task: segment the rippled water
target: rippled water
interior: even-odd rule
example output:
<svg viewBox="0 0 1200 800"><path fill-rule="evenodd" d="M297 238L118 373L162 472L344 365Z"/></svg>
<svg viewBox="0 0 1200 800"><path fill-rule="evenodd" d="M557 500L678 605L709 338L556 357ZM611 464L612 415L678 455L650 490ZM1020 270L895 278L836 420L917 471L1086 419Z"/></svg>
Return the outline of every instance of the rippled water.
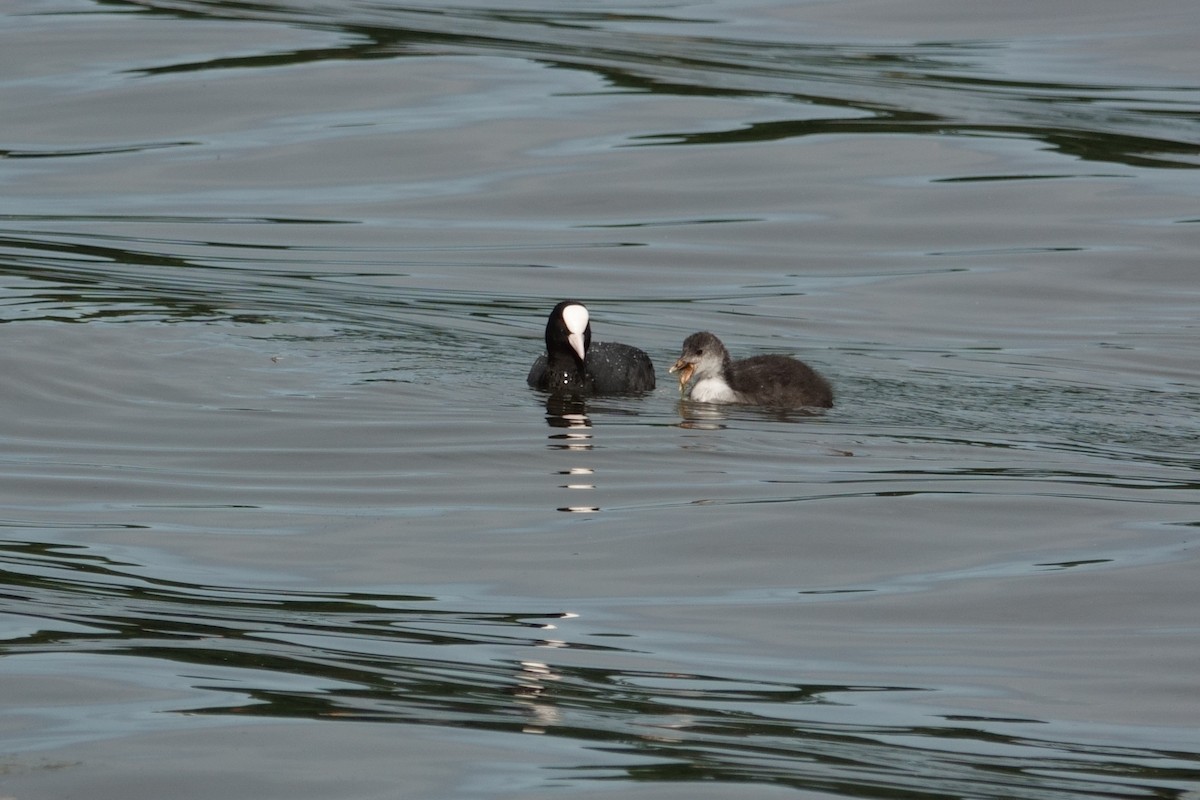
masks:
<svg viewBox="0 0 1200 800"><path fill-rule="evenodd" d="M703 797L1194 798L1200 790L1196 529L1200 524L1196 243L1200 156L1199 15L1189 2L993 5L916 2L407 5L331 2L17 2L0 9L0 426L1 794L38 797ZM684 404L666 370L688 332L714 330L735 353L794 352L832 378L840 404L819 417ZM647 397L558 402L524 386L550 306L568 296L589 303L596 337L643 346L659 366L660 387Z"/></svg>

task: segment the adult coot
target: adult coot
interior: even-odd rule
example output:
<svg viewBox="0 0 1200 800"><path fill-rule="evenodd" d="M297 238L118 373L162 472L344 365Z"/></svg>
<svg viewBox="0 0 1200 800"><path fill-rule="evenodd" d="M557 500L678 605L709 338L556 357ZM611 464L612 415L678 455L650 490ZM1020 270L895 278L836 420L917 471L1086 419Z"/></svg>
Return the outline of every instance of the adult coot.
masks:
<svg viewBox="0 0 1200 800"><path fill-rule="evenodd" d="M558 303L550 314L545 331L546 353L538 357L527 376L527 384L537 389L554 393L589 394L616 394L645 392L655 388L654 368L648 355L638 348L620 343L604 342L592 343L588 310L580 303L568 300Z"/></svg>
<svg viewBox="0 0 1200 800"><path fill-rule="evenodd" d="M670 369L671 373L679 372L681 391L694 379L688 397L696 402L749 404L785 408L808 406L829 408L833 406L833 394L829 383L808 365L796 359L781 355L759 355L733 362L723 343L709 331L691 334L684 342L681 355Z"/></svg>

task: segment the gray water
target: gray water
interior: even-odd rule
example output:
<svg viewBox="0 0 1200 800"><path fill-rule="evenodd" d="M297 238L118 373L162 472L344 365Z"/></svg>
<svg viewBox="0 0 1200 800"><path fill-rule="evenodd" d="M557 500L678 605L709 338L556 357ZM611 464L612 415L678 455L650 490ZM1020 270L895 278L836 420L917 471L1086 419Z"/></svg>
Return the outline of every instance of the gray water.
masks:
<svg viewBox="0 0 1200 800"><path fill-rule="evenodd" d="M1195 798L1200 788L1198 263L1200 208L1200 14L1192 0L968 4L940 2L391 4L284 0L262 3L17 0L0 7L0 620L0 793L9 798L818 798ZM795 353L831 378L839 404L823 415L684 404L667 369L687 333L714 330L735 354ZM568 296L589 304L596 339L636 343L654 358L661 385L648 396L556 403L524 386L550 306Z"/></svg>

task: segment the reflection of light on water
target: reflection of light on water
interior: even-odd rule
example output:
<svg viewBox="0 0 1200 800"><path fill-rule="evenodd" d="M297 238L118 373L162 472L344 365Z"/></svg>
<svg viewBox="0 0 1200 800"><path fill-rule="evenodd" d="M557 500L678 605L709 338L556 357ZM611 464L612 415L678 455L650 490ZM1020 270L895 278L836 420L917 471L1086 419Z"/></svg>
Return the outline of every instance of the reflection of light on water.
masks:
<svg viewBox="0 0 1200 800"><path fill-rule="evenodd" d="M557 474L571 476L586 475L590 475L594 474L594 470L589 468L576 468L559 471ZM560 488L575 489L594 489L596 485L589 483L568 483L560 485Z"/></svg>
<svg viewBox="0 0 1200 800"><path fill-rule="evenodd" d="M559 430L549 435L551 449L576 452L590 451L593 447L591 420L582 401L552 398L547 401L547 421L550 427ZM554 474L567 476L567 482L559 484L560 488L576 491L594 490L597 486L590 481L580 480L577 476L592 476L594 472L593 468L575 466L568 469L559 470ZM562 506L556 510L572 513L595 513L601 510L597 505L579 505Z"/></svg>
<svg viewBox="0 0 1200 800"><path fill-rule="evenodd" d="M685 429L708 430L720 430L726 427L725 425L717 422L713 422L693 420L682 420L677 426Z"/></svg>
<svg viewBox="0 0 1200 800"><path fill-rule="evenodd" d="M558 449L573 450L589 450L593 447L590 441L591 437L591 433L568 433L552 435L550 438L563 443L550 446Z"/></svg>
<svg viewBox="0 0 1200 800"><path fill-rule="evenodd" d="M555 704L547 702L538 702L547 691L546 683L560 680L561 676L545 663L529 661L521 661L521 671L517 674L518 685L515 695L529 713L530 718L522 728L524 733L543 734L549 726L558 724L561 720L561 713Z"/></svg>
<svg viewBox="0 0 1200 800"><path fill-rule="evenodd" d="M520 669L516 675L517 686L513 693L518 703L527 711L529 718L522 729L524 733L544 734L549 726L561 724L561 712L548 693L552 684L561 680L563 676L550 665L540 661L525 660L520 662ZM539 647L551 649L564 648L568 646L564 640L548 639L538 644ZM560 619L572 619L578 617L576 613L566 612L560 615Z"/></svg>
<svg viewBox="0 0 1200 800"><path fill-rule="evenodd" d="M565 449L577 450L590 449L591 445L590 441L592 437L590 418L585 414L577 414L569 413L560 415L557 419L557 427L567 428L569 432L550 435L551 440L565 440L566 444L558 447Z"/></svg>
<svg viewBox="0 0 1200 800"><path fill-rule="evenodd" d="M727 419L727 411L720 406L706 403L697 403L683 400L678 403L678 412L682 419L678 426L686 429L709 430L719 430L726 427L722 422Z"/></svg>
<svg viewBox="0 0 1200 800"><path fill-rule="evenodd" d="M518 682L521 688L534 690L539 695L545 691L544 680L559 680L560 676L553 671L548 665L542 662L521 661L521 670L518 674Z"/></svg>
<svg viewBox="0 0 1200 800"><path fill-rule="evenodd" d="M588 476L596 474L594 469L585 467L573 467L566 470L561 470L556 474L570 476ZM573 506L561 507L557 510L573 513L594 513L600 510L597 506L580 506ZM595 483L573 482L560 484L560 488L571 490L591 490L596 488Z"/></svg>
<svg viewBox="0 0 1200 800"><path fill-rule="evenodd" d="M579 505L575 506L561 507L557 510L578 513L593 513L601 510L595 506L585 506ZM573 482L569 482L564 484L560 484L560 488L564 488L570 490L592 490L596 488L594 483ZM594 474L594 470L587 468L572 468L572 469L557 473L570 476L585 475L590 475Z"/></svg>
<svg viewBox="0 0 1200 800"><path fill-rule="evenodd" d="M684 736L669 732L675 730L683 731L693 728L698 720L692 715L681 714L670 717L665 717L658 720L649 720L639 721L639 724L649 728L655 729L654 732L641 734L642 738L648 741L668 743L676 743L684 741Z"/></svg>

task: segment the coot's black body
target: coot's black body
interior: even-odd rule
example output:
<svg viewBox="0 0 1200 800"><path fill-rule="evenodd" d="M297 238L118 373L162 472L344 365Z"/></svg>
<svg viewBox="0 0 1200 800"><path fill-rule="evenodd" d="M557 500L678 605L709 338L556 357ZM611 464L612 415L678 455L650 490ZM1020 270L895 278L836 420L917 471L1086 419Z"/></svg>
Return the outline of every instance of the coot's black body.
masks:
<svg viewBox="0 0 1200 800"><path fill-rule="evenodd" d="M551 311L545 331L546 353L538 357L527 376L527 383L533 388L557 394L597 395L602 394L629 394L649 391L655 388L654 368L647 354L638 348L620 343L606 342L592 343L589 315L585 307L577 301L562 301Z"/></svg>
<svg viewBox="0 0 1200 800"><path fill-rule="evenodd" d="M794 408L806 406L827 408L833 406L833 392L827 380L806 364L796 359L781 355L759 355L733 362L723 343L710 332L698 332L688 337L684 342L680 357L670 369L672 373L679 372L681 389L694 379L687 397L698 402L747 404L783 408Z"/></svg>

